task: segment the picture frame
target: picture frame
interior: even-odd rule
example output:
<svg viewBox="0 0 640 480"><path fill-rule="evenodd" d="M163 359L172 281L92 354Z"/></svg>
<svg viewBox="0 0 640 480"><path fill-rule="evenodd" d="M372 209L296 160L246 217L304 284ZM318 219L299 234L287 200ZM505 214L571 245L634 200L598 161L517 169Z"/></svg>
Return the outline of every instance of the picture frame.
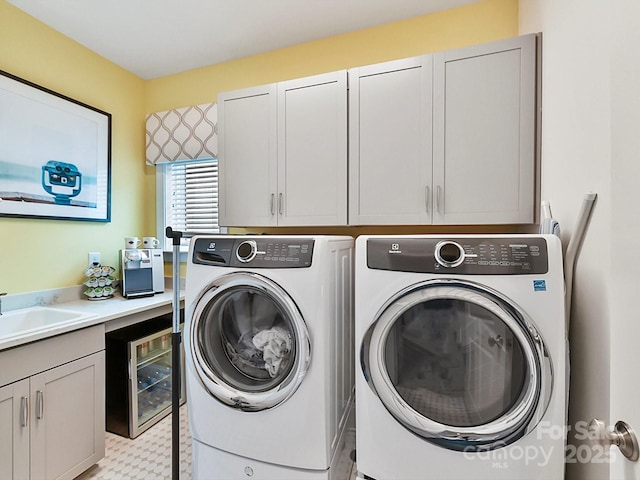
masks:
<svg viewBox="0 0 640 480"><path fill-rule="evenodd" d="M0 216L102 222L110 222L111 198L111 114L38 85L4 71L0 70Z"/></svg>

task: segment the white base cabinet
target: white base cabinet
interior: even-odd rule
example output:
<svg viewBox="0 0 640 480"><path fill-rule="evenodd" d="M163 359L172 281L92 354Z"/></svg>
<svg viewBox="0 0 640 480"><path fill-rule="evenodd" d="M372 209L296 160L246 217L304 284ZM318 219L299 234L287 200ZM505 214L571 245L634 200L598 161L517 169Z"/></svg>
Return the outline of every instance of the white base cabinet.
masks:
<svg viewBox="0 0 640 480"><path fill-rule="evenodd" d="M105 376L104 326L98 326L0 352L0 384L4 384L0 389L0 479L26 480L73 479L104 457L105 423L105 400L104 396ZM5 383L11 374L16 377L35 370L40 371L8 384Z"/></svg>
<svg viewBox="0 0 640 480"><path fill-rule="evenodd" d="M28 379L0 387L0 479L30 479L29 460L29 438L28 415L29 383Z"/></svg>

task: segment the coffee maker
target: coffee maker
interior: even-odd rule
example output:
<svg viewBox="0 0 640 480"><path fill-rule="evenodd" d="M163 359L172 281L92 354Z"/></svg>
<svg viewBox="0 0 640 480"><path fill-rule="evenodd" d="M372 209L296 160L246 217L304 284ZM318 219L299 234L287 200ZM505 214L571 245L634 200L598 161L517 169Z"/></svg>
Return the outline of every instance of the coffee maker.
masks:
<svg viewBox="0 0 640 480"><path fill-rule="evenodd" d="M164 292L164 270L163 253L161 249L147 248L139 249L135 248L121 250L122 293L123 297L132 298L147 296L151 296L155 294Z"/></svg>

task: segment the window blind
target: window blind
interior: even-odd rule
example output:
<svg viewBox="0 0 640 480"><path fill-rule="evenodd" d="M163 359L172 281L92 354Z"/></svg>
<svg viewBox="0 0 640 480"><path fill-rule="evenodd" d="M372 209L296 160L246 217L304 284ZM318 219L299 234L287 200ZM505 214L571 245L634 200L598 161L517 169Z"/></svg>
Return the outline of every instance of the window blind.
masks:
<svg viewBox="0 0 640 480"><path fill-rule="evenodd" d="M219 233L218 216L218 164L217 159L203 161L176 162L166 165L167 172L166 185L166 224L176 230L188 233ZM187 240L183 238L183 244L187 244Z"/></svg>

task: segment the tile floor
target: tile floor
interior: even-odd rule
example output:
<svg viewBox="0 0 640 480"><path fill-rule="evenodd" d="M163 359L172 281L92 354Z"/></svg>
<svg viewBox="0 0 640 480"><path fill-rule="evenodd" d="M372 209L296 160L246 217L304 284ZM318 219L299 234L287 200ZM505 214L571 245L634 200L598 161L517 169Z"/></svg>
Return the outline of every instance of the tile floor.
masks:
<svg viewBox="0 0 640 480"><path fill-rule="evenodd" d="M171 414L134 439L129 439L107 432L105 444L105 458L75 479L78 480L132 480L136 479L151 480L163 480L171 478L172 465L171 454ZM189 434L187 406L185 403L180 410L181 435L180 442L180 480L191 480L191 438ZM340 480L356 480L356 467L348 454L355 447L355 432L351 428L346 434L345 440L347 453L338 464L336 469Z"/></svg>
<svg viewBox="0 0 640 480"><path fill-rule="evenodd" d="M76 480L127 480L142 479L147 480L170 479L172 470L171 443L171 415L169 415L148 430L139 435L136 439L131 439L107 432L105 442L105 458L96 465L79 476ZM185 403L180 409L180 480L191 480L191 438L189 434L187 407Z"/></svg>

